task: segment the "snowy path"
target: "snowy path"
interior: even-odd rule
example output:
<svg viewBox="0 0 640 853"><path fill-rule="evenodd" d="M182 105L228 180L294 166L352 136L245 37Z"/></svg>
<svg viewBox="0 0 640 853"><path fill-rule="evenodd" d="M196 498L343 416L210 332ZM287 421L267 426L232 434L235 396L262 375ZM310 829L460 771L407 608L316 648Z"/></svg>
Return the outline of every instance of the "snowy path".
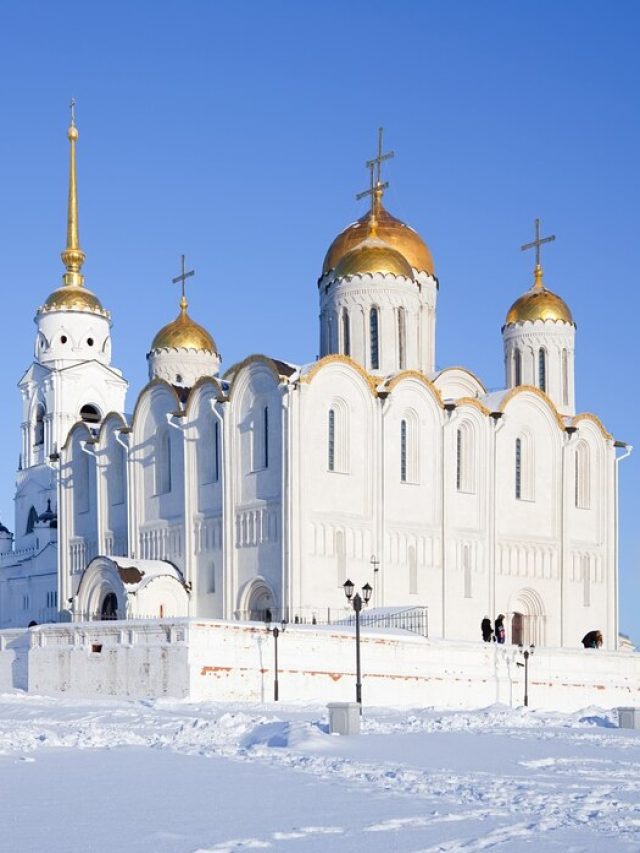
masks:
<svg viewBox="0 0 640 853"><path fill-rule="evenodd" d="M263 849L290 851L476 851L487 850L640 851L640 735L613 727L613 715L593 710L571 715L494 708L473 712L368 710L360 738L338 738L326 734L326 710L316 707L228 706L160 701L149 702L55 699L12 694L0 696L0 851L126 851L185 853Z"/></svg>

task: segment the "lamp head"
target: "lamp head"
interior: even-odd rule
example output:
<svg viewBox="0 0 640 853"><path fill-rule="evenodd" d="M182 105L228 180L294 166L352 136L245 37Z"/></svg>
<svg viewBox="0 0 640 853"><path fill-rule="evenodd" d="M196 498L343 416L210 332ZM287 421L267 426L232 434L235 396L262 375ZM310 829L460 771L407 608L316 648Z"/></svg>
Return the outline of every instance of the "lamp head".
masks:
<svg viewBox="0 0 640 853"><path fill-rule="evenodd" d="M351 600L354 592L354 584L348 579L344 582L343 588L346 596L348 600Z"/></svg>
<svg viewBox="0 0 640 853"><path fill-rule="evenodd" d="M365 604L368 604L371 598L371 595L373 590L370 584L366 583L362 588L362 593Z"/></svg>

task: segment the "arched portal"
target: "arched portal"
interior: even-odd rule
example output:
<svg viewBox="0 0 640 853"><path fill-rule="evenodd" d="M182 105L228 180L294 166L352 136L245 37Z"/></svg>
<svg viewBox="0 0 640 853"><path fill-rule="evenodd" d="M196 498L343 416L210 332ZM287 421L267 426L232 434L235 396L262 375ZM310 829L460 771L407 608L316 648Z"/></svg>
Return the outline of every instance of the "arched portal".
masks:
<svg viewBox="0 0 640 853"><path fill-rule="evenodd" d="M511 629L511 642L520 645L544 645L546 640L546 613L542 599L538 592L530 588L524 588L513 595L510 599L508 611L508 623Z"/></svg>
<svg viewBox="0 0 640 853"><path fill-rule="evenodd" d="M274 609L274 597L270 585L262 578L254 578L245 588L240 600L240 618L247 619L251 621L265 621L279 618Z"/></svg>
<svg viewBox="0 0 640 853"><path fill-rule="evenodd" d="M117 619L117 614L118 604L116 594L110 591L103 599L100 612L100 620L104 621L107 620L113 620Z"/></svg>

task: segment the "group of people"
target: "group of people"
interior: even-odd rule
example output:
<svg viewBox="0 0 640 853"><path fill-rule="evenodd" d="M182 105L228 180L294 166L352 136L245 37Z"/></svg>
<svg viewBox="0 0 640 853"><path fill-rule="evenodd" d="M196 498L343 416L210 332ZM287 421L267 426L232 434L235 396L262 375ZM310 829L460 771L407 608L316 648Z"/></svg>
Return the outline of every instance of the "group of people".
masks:
<svg viewBox="0 0 640 853"><path fill-rule="evenodd" d="M499 614L494 623L486 616L482 619L481 626L482 637L483 641L489 643L494 641L500 644L504 644L506 639L506 633L504 624L505 614ZM602 647L603 643L603 634L598 630L592 630L583 637L581 642L585 648L590 648L597 649Z"/></svg>
<svg viewBox="0 0 640 853"><path fill-rule="evenodd" d="M500 644L504 644L506 639L506 633L504 625L505 616L503 614L499 614L495 621L493 627L490 619L488 617L484 617L481 623L481 628L483 640L485 642L490 642L494 641Z"/></svg>

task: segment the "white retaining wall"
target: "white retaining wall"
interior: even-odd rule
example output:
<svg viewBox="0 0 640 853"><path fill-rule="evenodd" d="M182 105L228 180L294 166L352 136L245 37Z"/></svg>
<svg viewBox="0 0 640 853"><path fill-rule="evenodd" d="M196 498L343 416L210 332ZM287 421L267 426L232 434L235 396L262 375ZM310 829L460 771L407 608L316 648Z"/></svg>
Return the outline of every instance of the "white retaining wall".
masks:
<svg viewBox="0 0 640 853"><path fill-rule="evenodd" d="M0 690L18 686L40 694L106 695L136 697L168 697L223 701L273 701L274 639L260 624L184 619L159 622L103 622L41 626L25 631L0 631ZM515 664L522 656L515 647L475 642L449 642L378 630L365 630L362 637L363 703L372 705L433 706L444 708L476 708L499 702L516 706L523 703L524 670ZM640 653L539 648L529 660L530 707L570 711L589 706L640 706ZM291 626L278 638L280 700L321 702L352 700L355 695L355 646L353 629L312 626Z"/></svg>

